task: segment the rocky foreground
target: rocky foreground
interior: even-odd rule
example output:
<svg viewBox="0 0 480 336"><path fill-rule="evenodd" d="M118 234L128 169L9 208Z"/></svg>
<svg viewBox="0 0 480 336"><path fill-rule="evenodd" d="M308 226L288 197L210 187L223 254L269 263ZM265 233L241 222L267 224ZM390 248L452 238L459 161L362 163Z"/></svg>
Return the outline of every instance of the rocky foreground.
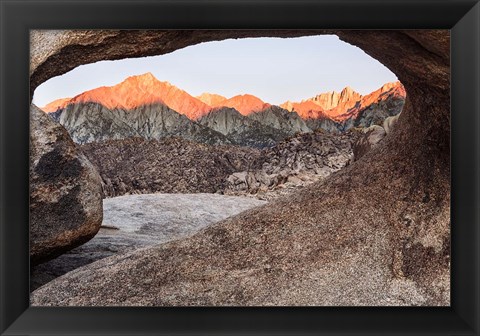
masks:
<svg viewBox="0 0 480 336"><path fill-rule="evenodd" d="M211 146L178 138L171 138L160 140L147 140L140 138L106 141L87 144L80 147L101 174L104 195L108 197L120 195L124 196L104 199L104 219L99 232L92 240L50 261L32 268L31 289L35 289L46 283L75 269L115 254L166 242L187 236L210 224L226 218L248 208L265 203L254 199L271 200L285 195L324 178L347 165L353 160L352 142L360 136L360 132L350 132L344 135L329 134L321 130L291 137L273 147L260 150L235 146ZM224 196L219 194L247 196L252 198ZM144 194L158 191L170 194Z"/></svg>
<svg viewBox="0 0 480 336"><path fill-rule="evenodd" d="M103 203L104 211L103 222L97 235L90 241L50 261L34 267L31 274L31 291L59 276L96 261L114 255L190 236L200 230L214 223L254 207L266 204L266 202L249 198L228 196L212 194L149 194L147 195L131 195L105 199Z"/></svg>
<svg viewBox="0 0 480 336"><path fill-rule="evenodd" d="M213 146L177 138L170 138L159 140L146 140L142 138L102 141L79 146L79 153L85 153L101 176L104 196L128 195L104 200L104 220L99 232L92 240L48 262L33 267L31 277L31 290L35 289L48 282L73 270L118 253L130 251L184 237L199 230L207 225L226 218L261 202L238 197L223 196L218 194L243 196L264 200L272 200L287 195L324 178L350 164L356 156L363 155L385 137L386 131L382 126L371 126L372 130L352 131L345 134L331 134L321 130L289 137L272 148L257 149L234 146ZM164 191L178 194L133 195ZM387 120L384 125L389 131L394 123ZM54 130L60 126L53 124ZM217 194L201 194L205 192Z"/></svg>

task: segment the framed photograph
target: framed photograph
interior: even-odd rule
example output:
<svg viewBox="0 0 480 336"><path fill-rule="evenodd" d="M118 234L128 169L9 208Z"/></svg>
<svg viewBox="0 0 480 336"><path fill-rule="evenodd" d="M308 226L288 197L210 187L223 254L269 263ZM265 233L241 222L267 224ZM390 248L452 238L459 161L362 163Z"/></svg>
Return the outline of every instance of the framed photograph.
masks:
<svg viewBox="0 0 480 336"><path fill-rule="evenodd" d="M1 231L0 330L2 335L89 334L231 335L366 334L479 335L479 179L480 5L477 1L357 2L343 1L212 1L1 1L1 116Z"/></svg>

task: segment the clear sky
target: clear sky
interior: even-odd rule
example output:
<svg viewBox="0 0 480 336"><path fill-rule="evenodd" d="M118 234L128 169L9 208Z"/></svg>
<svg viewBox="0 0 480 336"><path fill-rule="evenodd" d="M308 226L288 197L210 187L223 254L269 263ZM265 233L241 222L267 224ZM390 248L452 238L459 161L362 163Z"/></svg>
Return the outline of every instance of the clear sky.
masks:
<svg viewBox="0 0 480 336"><path fill-rule="evenodd" d="M390 70L358 48L342 41L338 37L331 35L309 37L293 38L263 38L233 39L215 42L209 42L187 47L165 55L113 61L104 61L80 66L65 74L51 79L39 86L35 91L33 102L40 107L58 98L72 97L85 91L101 86L111 86L123 81L126 77L150 72L161 81L167 81L195 96L205 92L220 94L229 98L235 95L249 93L257 96L268 103L279 104L287 100L298 101L332 90L339 91L346 86L350 86L359 93L366 94L375 90L387 82L397 81L396 77Z"/></svg>

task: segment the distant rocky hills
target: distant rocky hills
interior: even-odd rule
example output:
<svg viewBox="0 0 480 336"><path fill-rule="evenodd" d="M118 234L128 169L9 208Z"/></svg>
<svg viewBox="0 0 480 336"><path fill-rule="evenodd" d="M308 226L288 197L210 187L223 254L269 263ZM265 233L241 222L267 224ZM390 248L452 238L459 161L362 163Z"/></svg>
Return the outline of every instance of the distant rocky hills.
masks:
<svg viewBox="0 0 480 336"><path fill-rule="evenodd" d="M323 93L299 102L286 102L278 106L269 104L250 94L239 95L229 98L220 95L208 93L195 97L167 82L158 81L151 73L129 77L119 84L109 87L100 87L83 93L72 98L59 99L41 108L66 128L75 142L81 144L99 141L140 137L148 140L178 137L201 143L219 145L236 145L260 148L271 147L287 137L320 129L333 133L344 132L353 127L368 127L375 124L381 125L387 117L397 115L402 110L406 94L400 82L386 84L376 91L364 96L347 87L340 92L331 92Z"/></svg>
<svg viewBox="0 0 480 336"><path fill-rule="evenodd" d="M257 162L261 152L257 149L245 147L223 145L211 146L179 138L174 137L160 140L146 140L142 138L132 138L94 142L86 144L80 146L81 150L95 167L101 176L103 193L106 198L128 194L169 193L210 193L223 192L227 183L227 177L234 172L259 168L251 165Z"/></svg>

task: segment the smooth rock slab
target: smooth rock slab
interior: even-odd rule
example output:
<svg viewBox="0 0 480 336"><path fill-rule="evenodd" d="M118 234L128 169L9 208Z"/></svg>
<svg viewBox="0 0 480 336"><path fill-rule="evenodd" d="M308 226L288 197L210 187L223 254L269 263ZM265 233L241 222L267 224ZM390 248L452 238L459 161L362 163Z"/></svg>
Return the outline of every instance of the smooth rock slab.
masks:
<svg viewBox="0 0 480 336"><path fill-rule="evenodd" d="M104 216L102 227L97 235L89 242L55 259L34 268L31 277L31 291L59 276L77 268L118 253L162 243L192 235L203 228L248 209L268 203L267 202L251 198L201 193L203 194L157 194L127 195L103 200Z"/></svg>
<svg viewBox="0 0 480 336"><path fill-rule="evenodd" d="M249 198L228 196L213 194L201 193L197 194L159 194L127 195L104 200L104 225L117 227L123 233L138 235L145 235L156 244L187 236L210 224L214 223L256 206L262 205L266 202Z"/></svg>

